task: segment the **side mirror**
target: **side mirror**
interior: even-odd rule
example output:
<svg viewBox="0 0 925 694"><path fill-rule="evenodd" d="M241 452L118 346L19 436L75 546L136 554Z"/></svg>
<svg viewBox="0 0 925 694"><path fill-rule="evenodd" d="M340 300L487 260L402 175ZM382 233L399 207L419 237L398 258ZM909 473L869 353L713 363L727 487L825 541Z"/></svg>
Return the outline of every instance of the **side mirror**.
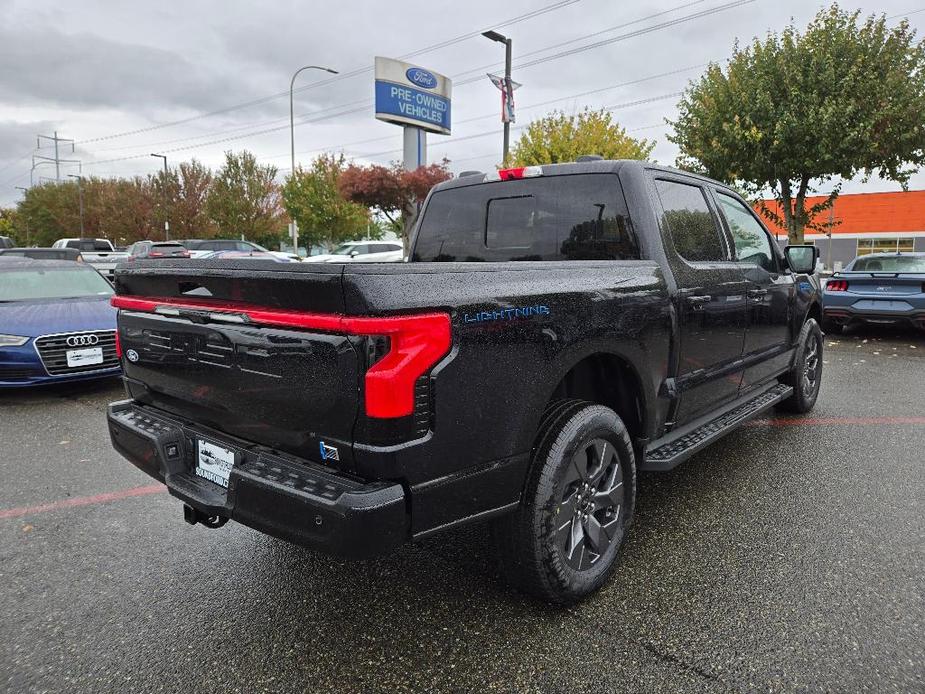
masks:
<svg viewBox="0 0 925 694"><path fill-rule="evenodd" d="M784 251L788 265L794 273L811 274L815 272L816 264L819 257L819 249L814 246L805 245L807 246L787 246Z"/></svg>
<svg viewBox="0 0 925 694"><path fill-rule="evenodd" d="M349 256L352 257L359 255L359 251L354 249L350 251Z"/></svg>

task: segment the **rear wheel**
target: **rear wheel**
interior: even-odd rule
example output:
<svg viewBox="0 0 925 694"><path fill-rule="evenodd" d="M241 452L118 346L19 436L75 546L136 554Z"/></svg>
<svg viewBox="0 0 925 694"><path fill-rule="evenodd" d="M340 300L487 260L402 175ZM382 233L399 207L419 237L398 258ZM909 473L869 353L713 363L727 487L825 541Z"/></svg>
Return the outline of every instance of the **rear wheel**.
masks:
<svg viewBox="0 0 925 694"><path fill-rule="evenodd" d="M814 319L810 318L804 324L800 333L797 352L792 369L780 380L794 388L792 395L777 406L781 410L797 413L806 413L812 409L818 397L822 373L823 335L821 329Z"/></svg>
<svg viewBox="0 0 925 694"><path fill-rule="evenodd" d="M542 599L562 604L578 601L602 586L614 570L632 517L635 492L635 458L629 434L617 414L609 408L584 402L568 401L544 419L522 504L514 514L496 521L493 531L503 571L512 584Z"/></svg>

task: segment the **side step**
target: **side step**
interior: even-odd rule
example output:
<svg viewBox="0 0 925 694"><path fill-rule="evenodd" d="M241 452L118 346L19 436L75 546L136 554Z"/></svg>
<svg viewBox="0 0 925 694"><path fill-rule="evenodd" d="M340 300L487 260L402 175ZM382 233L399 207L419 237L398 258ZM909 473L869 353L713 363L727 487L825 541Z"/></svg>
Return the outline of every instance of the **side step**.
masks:
<svg viewBox="0 0 925 694"><path fill-rule="evenodd" d="M779 384L707 422L680 436L663 443L653 441L654 446L647 450L644 462L639 468L644 471L666 471L673 468L694 454L757 415L789 397L794 390L791 386Z"/></svg>

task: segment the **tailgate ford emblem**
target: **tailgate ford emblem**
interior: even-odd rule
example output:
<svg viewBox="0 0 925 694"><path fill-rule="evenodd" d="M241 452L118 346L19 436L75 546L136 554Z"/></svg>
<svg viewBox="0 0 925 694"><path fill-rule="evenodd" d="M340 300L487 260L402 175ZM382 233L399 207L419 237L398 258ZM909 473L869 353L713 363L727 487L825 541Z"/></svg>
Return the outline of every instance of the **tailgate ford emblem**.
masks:
<svg viewBox="0 0 925 694"><path fill-rule="evenodd" d="M417 85L427 89L433 89L437 84L437 79L433 74L426 70L419 68L409 68L406 72L406 76L408 80Z"/></svg>

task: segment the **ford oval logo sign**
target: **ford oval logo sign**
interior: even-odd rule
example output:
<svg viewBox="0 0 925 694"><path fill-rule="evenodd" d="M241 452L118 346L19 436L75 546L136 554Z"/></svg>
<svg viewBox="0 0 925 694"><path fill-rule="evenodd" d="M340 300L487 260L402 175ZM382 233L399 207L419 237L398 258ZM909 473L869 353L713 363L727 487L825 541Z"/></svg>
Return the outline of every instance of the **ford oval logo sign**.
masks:
<svg viewBox="0 0 925 694"><path fill-rule="evenodd" d="M437 79L435 75L428 71L420 68L411 68L406 71L406 78L414 84L427 89L434 89L437 85Z"/></svg>

